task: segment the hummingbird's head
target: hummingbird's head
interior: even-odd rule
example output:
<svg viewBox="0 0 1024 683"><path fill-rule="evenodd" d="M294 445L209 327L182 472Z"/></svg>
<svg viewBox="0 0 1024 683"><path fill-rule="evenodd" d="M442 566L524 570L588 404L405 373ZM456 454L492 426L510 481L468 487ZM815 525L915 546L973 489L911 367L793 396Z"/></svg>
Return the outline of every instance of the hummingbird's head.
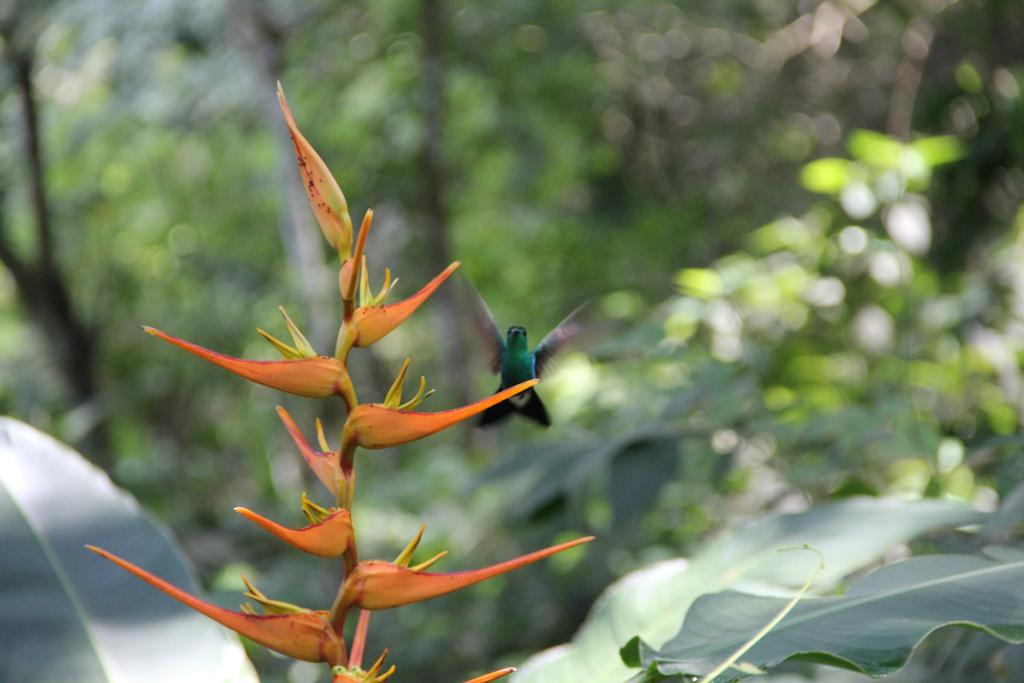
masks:
<svg viewBox="0 0 1024 683"><path fill-rule="evenodd" d="M516 349L525 348L527 340L527 332L525 328L520 326L511 326L507 332L507 344L509 348Z"/></svg>

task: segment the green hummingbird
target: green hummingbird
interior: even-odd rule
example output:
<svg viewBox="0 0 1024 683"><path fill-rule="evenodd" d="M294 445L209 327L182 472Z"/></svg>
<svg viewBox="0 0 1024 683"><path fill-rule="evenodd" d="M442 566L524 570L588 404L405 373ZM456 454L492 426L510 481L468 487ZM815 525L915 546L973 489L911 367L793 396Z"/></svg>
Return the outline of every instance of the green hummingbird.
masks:
<svg viewBox="0 0 1024 683"><path fill-rule="evenodd" d="M581 305L566 317L531 350L528 343L527 329L518 325L509 327L504 337L480 294L476 294L475 321L478 333L483 337L490 350L490 367L493 372L500 375L499 391L527 380L541 377L555 355L582 331L582 327L575 320L586 304ZM533 420L546 427L551 424L546 408L536 391L531 389L487 409L478 421L481 426L494 424L516 413Z"/></svg>

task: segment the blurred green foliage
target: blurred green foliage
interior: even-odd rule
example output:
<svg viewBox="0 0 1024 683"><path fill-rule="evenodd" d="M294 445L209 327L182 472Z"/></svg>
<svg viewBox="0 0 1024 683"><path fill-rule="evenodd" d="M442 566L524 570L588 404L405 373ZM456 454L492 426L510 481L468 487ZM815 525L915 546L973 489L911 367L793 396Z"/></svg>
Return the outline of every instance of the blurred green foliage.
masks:
<svg viewBox="0 0 1024 683"><path fill-rule="evenodd" d="M794 510L855 493L956 498L994 509L1024 476L1021 352L1024 327L1024 54L1024 8L1018 2L849 2L754 3L448 2L442 9L444 223L453 254L502 322L540 332L591 295L605 320L541 387L557 425L546 433L515 423L494 434L447 434L398 451L365 455L357 517L365 554L393 555L423 520L430 525L423 553L450 549L449 569L484 563L586 531L601 538L583 551L435 602L375 616L369 651L388 645L404 681L438 681L510 662L569 638L602 588L619 575L659 559L683 555L709 533L769 510ZM0 274L0 409L81 447L175 530L212 591L235 591L240 565L270 593L303 604L329 600L334 580L259 536L229 511L239 503L285 518L303 488L316 489L272 413L278 401L311 426L310 408L222 373L139 333L147 323L226 353L271 358L253 327L275 325L279 303L328 350L339 313L322 243L304 262L287 227L320 240L307 207L290 208L288 192L299 190L273 101L273 79L282 80L301 126L335 173L356 215L372 205L377 212L371 269L393 268L407 293L431 276L425 168L425 20L433 3L144 0L63 0L3 5L4 19L30 37L57 260L80 315L97 331L98 395L76 406L11 279ZM7 42L0 82L0 160L5 242L23 256L36 250L24 135ZM433 407L452 405L455 378L446 376L440 353L452 333L432 318L433 302L354 368L382 392L407 352L438 390ZM309 668L252 651L266 683L314 681ZM472 376L476 394L494 390L481 358ZM963 668L968 681L989 665L977 653ZM109 440L91 451L85 445L99 424Z"/></svg>

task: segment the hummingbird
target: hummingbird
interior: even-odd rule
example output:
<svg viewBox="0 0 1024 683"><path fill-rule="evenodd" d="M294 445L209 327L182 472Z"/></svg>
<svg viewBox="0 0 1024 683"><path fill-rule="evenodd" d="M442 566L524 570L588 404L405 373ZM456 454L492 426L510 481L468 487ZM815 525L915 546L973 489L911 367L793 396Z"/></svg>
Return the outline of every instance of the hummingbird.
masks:
<svg viewBox="0 0 1024 683"><path fill-rule="evenodd" d="M582 326L576 322L577 316L587 303L582 304L565 318L532 349L529 345L527 331L524 327L516 325L509 327L504 337L482 297L476 293L477 302L475 320L478 333L483 337L490 350L490 369L501 377L497 392L527 380L541 377L555 355L582 331ZM516 413L533 420L545 427L550 426L551 422L543 402L535 390L532 388L484 411L479 421L480 426L492 425Z"/></svg>

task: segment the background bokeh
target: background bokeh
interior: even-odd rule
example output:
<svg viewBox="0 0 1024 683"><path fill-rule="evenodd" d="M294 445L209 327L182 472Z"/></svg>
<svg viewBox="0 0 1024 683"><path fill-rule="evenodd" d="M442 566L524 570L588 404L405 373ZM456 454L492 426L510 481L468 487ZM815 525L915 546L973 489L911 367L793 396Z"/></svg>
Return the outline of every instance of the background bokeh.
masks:
<svg viewBox="0 0 1024 683"><path fill-rule="evenodd" d="M315 606L330 601L338 578L318 560L290 553L230 512L235 504L294 521L299 492L321 495L273 413L280 402L308 429L316 415L339 427L338 406L295 400L235 378L140 333L145 323L230 354L271 358L254 326L282 331L275 307L283 303L319 349L331 349L340 313L330 256L308 209L273 91L280 79L303 130L336 174L356 217L376 208L371 266L377 282L389 265L407 294L455 258L503 325L526 325L535 340L587 297L595 297L590 333L541 387L556 424L546 432L519 421L487 434L457 429L409 447L362 455L357 521L364 555L393 556L425 520L425 555L448 547L447 568L477 566L584 532L600 536L585 550L448 597L375 616L368 651L388 645L403 681L438 681L512 662L570 637L601 590L619 575L659 559L684 555L715 531L771 511L796 510L852 494L958 498L995 509L1024 477L1020 422L1024 414L1024 98L1024 4L1007 0L664 2L157 0L5 1L0 7L0 411L18 417L76 446L176 531L207 590L230 605L243 571L272 596ZM363 396L381 397L406 354L438 391L427 404L437 409L495 389L454 280L407 325L352 361ZM941 647L914 660L972 680L999 680L1002 651L990 642L987 655ZM265 683L313 683L319 670L251 650Z"/></svg>

